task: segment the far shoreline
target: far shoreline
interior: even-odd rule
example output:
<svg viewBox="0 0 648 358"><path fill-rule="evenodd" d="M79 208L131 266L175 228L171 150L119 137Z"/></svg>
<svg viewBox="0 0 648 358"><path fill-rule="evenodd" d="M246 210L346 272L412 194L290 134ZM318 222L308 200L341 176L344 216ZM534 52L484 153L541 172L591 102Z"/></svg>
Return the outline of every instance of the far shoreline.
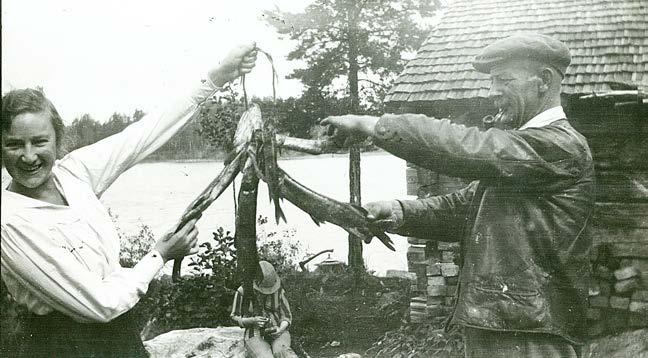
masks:
<svg viewBox="0 0 648 358"><path fill-rule="evenodd" d="M181 163L190 163L213 162L223 162L226 156L218 154L212 158L199 158L177 159L167 159L159 158L145 159L139 163L162 163L166 162ZM330 158L335 157L348 156L349 152L329 153L314 155L291 151L279 156L278 160L297 160L321 158ZM361 151L361 156L371 156L389 154L387 151L380 149L362 152Z"/></svg>

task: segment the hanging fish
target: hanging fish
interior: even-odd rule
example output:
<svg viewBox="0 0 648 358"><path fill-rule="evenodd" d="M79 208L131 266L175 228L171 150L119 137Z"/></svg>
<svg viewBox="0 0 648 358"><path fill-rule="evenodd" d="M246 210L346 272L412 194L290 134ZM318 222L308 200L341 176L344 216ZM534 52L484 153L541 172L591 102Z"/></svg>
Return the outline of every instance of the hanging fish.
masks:
<svg viewBox="0 0 648 358"><path fill-rule="evenodd" d="M249 154L248 150L255 132L262 129L263 124L260 110L257 104L252 104L247 111L243 113L235 131L234 142L234 148L226 161L225 166L219 174L187 208L181 218L176 230L177 231L192 219L197 217L213 203L231 184L240 171ZM182 258L174 260L172 275L173 282L179 281Z"/></svg>

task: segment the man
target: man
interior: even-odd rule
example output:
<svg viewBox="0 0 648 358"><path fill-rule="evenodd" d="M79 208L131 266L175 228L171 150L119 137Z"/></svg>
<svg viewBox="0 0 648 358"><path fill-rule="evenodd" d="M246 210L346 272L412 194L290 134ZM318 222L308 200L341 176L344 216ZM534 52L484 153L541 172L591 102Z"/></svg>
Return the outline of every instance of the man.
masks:
<svg viewBox="0 0 648 358"><path fill-rule="evenodd" d="M403 235L445 241L460 241L462 259L457 303L448 324L463 326L467 357L578 357L590 271L588 258L592 240L585 233L594 205L594 169L591 154L585 138L571 127L560 104L561 81L571 60L568 47L551 37L535 34L510 36L488 46L474 59L475 70L490 74L492 80L490 94L500 111L501 122L509 124L509 129L493 128L483 131L420 115L346 116L329 117L322 123L334 126L337 133L371 135L378 146L417 165L445 174L474 180L470 185L454 193L417 200L398 200L370 203L366 205L370 218L386 225L389 231Z"/></svg>

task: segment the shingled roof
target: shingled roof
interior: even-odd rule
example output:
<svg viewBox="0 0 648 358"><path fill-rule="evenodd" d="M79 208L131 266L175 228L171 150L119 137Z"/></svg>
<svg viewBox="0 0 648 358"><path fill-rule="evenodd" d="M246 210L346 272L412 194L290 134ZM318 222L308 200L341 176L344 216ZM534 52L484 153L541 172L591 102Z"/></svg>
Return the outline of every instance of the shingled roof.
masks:
<svg viewBox="0 0 648 358"><path fill-rule="evenodd" d="M648 87L648 1L642 0L453 0L446 8L440 23L432 32L417 53L416 57L410 61L385 98L385 102L440 101L454 99L487 98L490 81L487 75L476 72L471 65L474 56L485 46L498 39L522 32L537 32L552 36L566 43L571 50L572 62L563 81L563 94L576 94L608 91L614 89L633 87Z"/></svg>

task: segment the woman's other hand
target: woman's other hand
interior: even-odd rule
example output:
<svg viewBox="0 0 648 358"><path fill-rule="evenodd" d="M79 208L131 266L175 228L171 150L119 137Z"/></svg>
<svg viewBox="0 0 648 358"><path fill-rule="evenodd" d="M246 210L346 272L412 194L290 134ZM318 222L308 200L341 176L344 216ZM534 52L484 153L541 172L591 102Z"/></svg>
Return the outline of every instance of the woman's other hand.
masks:
<svg viewBox="0 0 648 358"><path fill-rule="evenodd" d="M155 248L162 256L165 262L172 259L181 258L185 256L194 254L198 252L197 241L198 230L195 224L199 218L195 218L189 221L176 232L174 233L168 233L160 240L156 243Z"/></svg>
<svg viewBox="0 0 648 358"><path fill-rule="evenodd" d="M214 84L219 87L223 86L224 84L250 72L254 68L257 56L256 42L250 42L250 43L238 46L230 51L230 52L217 67L209 72L209 77Z"/></svg>
<svg viewBox="0 0 648 358"><path fill-rule="evenodd" d="M252 317L244 318L245 322L244 326L251 327L256 327L261 328L265 327L265 326L269 320L268 318L261 316L256 316Z"/></svg>

